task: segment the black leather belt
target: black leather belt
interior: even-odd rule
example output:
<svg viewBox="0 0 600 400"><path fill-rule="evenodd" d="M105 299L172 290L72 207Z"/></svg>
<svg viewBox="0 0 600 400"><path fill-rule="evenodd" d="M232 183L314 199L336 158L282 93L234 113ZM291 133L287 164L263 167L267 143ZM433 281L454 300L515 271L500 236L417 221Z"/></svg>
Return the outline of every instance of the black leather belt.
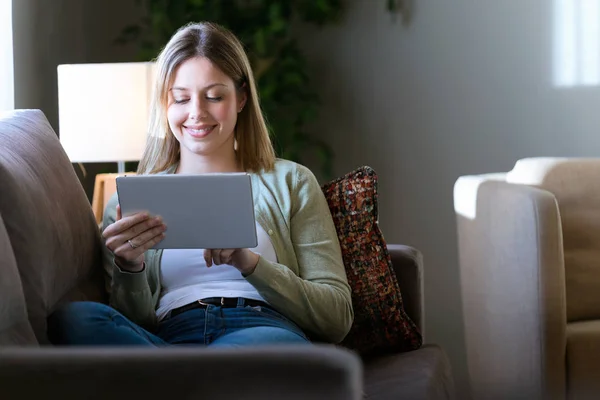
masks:
<svg viewBox="0 0 600 400"><path fill-rule="evenodd" d="M225 308L233 308L237 307L239 303L238 298L213 297L213 298L202 299L174 309L170 313L170 318L180 314L193 309L200 308L205 308L210 305L218 306ZM265 307L269 307L269 305L262 301L247 299L243 298L243 305L246 306L256 307L257 306Z"/></svg>

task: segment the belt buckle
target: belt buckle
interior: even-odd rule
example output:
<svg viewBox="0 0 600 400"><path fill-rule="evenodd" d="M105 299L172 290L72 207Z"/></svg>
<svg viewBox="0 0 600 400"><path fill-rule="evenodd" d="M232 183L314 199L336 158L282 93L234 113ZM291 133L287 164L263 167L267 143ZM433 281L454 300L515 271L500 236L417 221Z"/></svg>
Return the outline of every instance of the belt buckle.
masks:
<svg viewBox="0 0 600 400"><path fill-rule="evenodd" d="M204 302L202 299L200 299L196 302L203 306L207 307L210 305L215 305L213 304ZM225 306L225 302L226 298L225 297L221 297L220 300L220 304L222 307Z"/></svg>

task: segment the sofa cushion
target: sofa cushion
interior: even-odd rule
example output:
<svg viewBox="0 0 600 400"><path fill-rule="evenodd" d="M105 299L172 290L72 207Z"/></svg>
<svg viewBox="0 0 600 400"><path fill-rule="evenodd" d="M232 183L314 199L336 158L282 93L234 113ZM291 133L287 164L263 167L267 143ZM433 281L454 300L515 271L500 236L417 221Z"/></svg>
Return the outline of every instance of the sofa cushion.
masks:
<svg viewBox="0 0 600 400"><path fill-rule="evenodd" d="M600 171L600 159L554 158L529 158L518 161L512 171L507 174L507 182L531 185L548 191L556 197L561 218L564 253L567 306L567 317L569 321L600 319L600 262Z"/></svg>
<svg viewBox="0 0 600 400"><path fill-rule="evenodd" d="M438 345L426 345L419 349L406 353L383 356L365 362L365 390L366 398L371 400L386 399L433 400L453 399L455 389L450 364L446 354Z"/></svg>
<svg viewBox="0 0 600 400"><path fill-rule="evenodd" d="M104 288L101 259L101 247L100 234L88 200L71 164L51 126L40 110L19 110L0 115L0 187L2 191L0 198L0 211L9 236L23 287L29 320L39 343L48 343L46 336L46 317L61 300L86 299L104 301Z"/></svg>
<svg viewBox="0 0 600 400"><path fill-rule="evenodd" d="M600 392L600 320L594 320L592 321L575 322L567 324L567 374L568 398L580 400L597 399Z"/></svg>
<svg viewBox="0 0 600 400"><path fill-rule="evenodd" d="M37 342L31 326L28 320L25 301L16 261L13 254L11 243L3 222L2 216L0 215L0 291L1 295L0 306L0 346L25 345L36 345Z"/></svg>
<svg viewBox="0 0 600 400"><path fill-rule="evenodd" d="M404 309L401 294L386 243L378 224L378 204L377 175L371 167L363 167L321 186L326 198L335 224L342 252L343 259L352 293L352 298L355 317L351 330L341 344L366 356L386 352L414 350L422 345L422 337L415 323L409 318Z"/></svg>

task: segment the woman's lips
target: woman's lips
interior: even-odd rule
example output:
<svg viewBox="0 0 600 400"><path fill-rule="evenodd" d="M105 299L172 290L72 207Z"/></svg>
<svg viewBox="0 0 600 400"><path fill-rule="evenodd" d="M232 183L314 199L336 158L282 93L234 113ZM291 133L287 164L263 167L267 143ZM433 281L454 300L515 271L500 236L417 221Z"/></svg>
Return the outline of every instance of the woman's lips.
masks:
<svg viewBox="0 0 600 400"><path fill-rule="evenodd" d="M184 126L184 129L186 133L195 138L203 138L207 136L213 131L216 126L217 125L212 125L214 126L207 126L195 128L196 127L188 127Z"/></svg>

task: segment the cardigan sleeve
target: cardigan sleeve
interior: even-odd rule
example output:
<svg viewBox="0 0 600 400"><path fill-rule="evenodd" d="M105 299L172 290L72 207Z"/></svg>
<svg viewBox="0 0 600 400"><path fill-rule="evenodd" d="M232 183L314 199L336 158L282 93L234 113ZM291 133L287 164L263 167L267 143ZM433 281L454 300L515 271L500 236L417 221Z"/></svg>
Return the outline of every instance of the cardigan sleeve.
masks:
<svg viewBox="0 0 600 400"><path fill-rule="evenodd" d="M149 273L148 262L141 272L133 273L122 270L116 265L114 255L106 246L103 239L104 266L111 279L109 285L109 305L117 310L133 322L148 329L155 327L157 323L155 311L155 306L158 296L158 288L152 290L149 281ZM116 192L108 202L103 217L103 230L116 221L116 207L118 203L118 198ZM148 251L145 255L146 262L148 259Z"/></svg>
<svg viewBox="0 0 600 400"><path fill-rule="evenodd" d="M260 258L255 270L246 278L272 306L291 319L310 335L322 340L335 343L341 342L350 330L354 317L350 291L337 234L327 202L315 176L305 167L298 165L291 191L292 205L291 203L290 229L291 239L299 267L297 275L286 266Z"/></svg>

